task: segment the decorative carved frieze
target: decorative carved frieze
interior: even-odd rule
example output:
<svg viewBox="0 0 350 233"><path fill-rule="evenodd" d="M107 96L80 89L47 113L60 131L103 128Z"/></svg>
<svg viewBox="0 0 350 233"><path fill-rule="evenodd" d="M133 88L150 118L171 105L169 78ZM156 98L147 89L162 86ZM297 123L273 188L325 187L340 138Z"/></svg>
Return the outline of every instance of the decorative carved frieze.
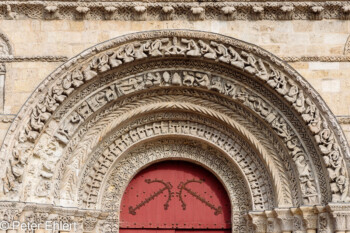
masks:
<svg viewBox="0 0 350 233"><path fill-rule="evenodd" d="M349 15L349 3L345 1L335 2L329 2L323 1L317 2L303 1L285 2L279 1L271 3L269 2L262 2L242 1L238 2L230 1L225 1L213 3L209 2L203 2L199 5L198 3L192 1L182 2L178 1L168 2L159 2L161 1L143 3L136 4L130 1L120 2L111 2L107 1L97 2L93 1L89 2L65 1L44 2L28 1L8 1L0 4L3 9L0 18L7 19L29 18L50 20L55 19L67 19L114 20L151 20L174 19L179 20L196 19L243 20L253 19L258 20L262 19L267 20L306 20L335 19L348 19ZM176 13L171 18L163 17L171 11ZM140 14L145 14L145 16L140 18ZM201 17L192 17L203 14ZM174 10L168 10L170 6ZM231 17L226 16L231 15Z"/></svg>

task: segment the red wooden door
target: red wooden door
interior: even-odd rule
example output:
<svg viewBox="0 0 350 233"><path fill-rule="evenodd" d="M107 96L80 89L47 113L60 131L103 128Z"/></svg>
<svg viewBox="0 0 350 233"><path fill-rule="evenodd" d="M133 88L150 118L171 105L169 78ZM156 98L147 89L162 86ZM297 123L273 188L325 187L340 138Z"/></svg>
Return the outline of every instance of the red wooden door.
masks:
<svg viewBox="0 0 350 233"><path fill-rule="evenodd" d="M121 205L120 229L121 233L206 233L226 233L231 231L231 206L226 191L222 185L213 174L198 165L192 163L180 161L168 161L158 163L148 167L135 176L128 186L124 194Z"/></svg>

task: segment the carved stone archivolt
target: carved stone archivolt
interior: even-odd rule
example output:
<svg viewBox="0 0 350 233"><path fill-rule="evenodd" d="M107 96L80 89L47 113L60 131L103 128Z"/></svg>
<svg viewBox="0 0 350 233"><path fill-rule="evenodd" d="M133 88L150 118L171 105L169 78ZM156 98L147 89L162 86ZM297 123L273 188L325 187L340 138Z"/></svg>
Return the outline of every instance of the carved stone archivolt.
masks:
<svg viewBox="0 0 350 233"><path fill-rule="evenodd" d="M211 170L223 183L228 191L233 209L232 222L235 227L234 232L240 231L244 231L246 223L244 216L247 210L251 208L251 202L255 200L250 200L249 190L240 171L230 165L226 158L222 157L216 149L210 147L204 146L197 142L189 140L173 139L162 139L154 142L150 142L145 145L142 145L132 150L117 161L113 165L106 176L106 185L103 191L101 190L103 194L99 204L103 209L108 210L115 213L119 213L120 204L123 193L133 176L144 167L156 162L168 159L178 159L185 160L197 163ZM118 228L118 217L111 215L112 218L108 219L104 227L109 228ZM255 197L257 201L259 198Z"/></svg>
<svg viewBox="0 0 350 233"><path fill-rule="evenodd" d="M96 143L99 139L105 137L102 135L106 134L117 125L125 120L132 118L127 109L131 107L115 105L114 108L116 108L120 111L113 113L111 109L106 111L112 114L103 116L105 122L100 122L92 123L95 127L85 131L83 126L82 131L88 137L72 139L72 141L79 141L83 144L79 145L70 144L68 149L69 155L77 160L87 161L80 155L89 154L92 149ZM163 110L164 111L173 109L184 110L192 109L192 111L198 109L199 113L208 112L205 108L191 104L193 98L187 97L178 98L175 96L167 96L169 97L158 98L149 98L143 97L141 103L136 102L135 97L132 102L132 107L137 107L136 110L131 109L131 113L143 113L139 106L145 102L152 103L153 101L158 102L153 104L149 107L144 106L143 110L147 112L147 110L152 110L150 111L159 110L157 111ZM281 161L278 166L276 168L272 168L275 163L273 158L271 161L267 155L266 150L263 146L259 145L259 140L264 140L262 135L258 140L248 132L246 130L245 132L241 131L242 134L247 134L253 142L258 148L257 150L261 152L268 166L272 166L269 170L273 172L274 170L278 170L281 165ZM125 149L136 140L143 138L136 135L130 139L127 133L127 136L123 137L127 139L122 140L125 148L121 148L121 151ZM222 119L227 121L232 124L237 127L238 124L223 115L221 115ZM159 103L159 101L165 101L170 99L174 101L174 107L166 103ZM178 127L174 126L175 133L181 134L183 133L180 127L183 123L181 124ZM205 130L205 126L202 130L192 125L194 132L199 131ZM158 131L161 132L162 125L160 125ZM276 188L279 189L281 185L276 184ZM185 124L186 127L191 127L191 124ZM284 183L288 183L285 177L281 180L285 180ZM278 154L275 152L269 152L272 154ZM62 160L63 163L67 164L65 160ZM121 111L127 114L120 114ZM76 136L80 136L80 133L77 133ZM274 177L281 177L275 174ZM182 101L186 99L186 104ZM137 131L132 134L136 134L139 131L135 130ZM274 159L278 160L277 155ZM213 117L216 117L213 111ZM288 196L291 196L290 191ZM120 120L115 121L116 118ZM165 123L164 127L168 125ZM150 127L150 134L152 131ZM178 121L176 118L173 120ZM209 101L207 105L211 103ZM288 200L287 203L291 203ZM76 147L78 149L73 149ZM202 103L205 105L205 102ZM212 103L211 105L214 107ZM220 120L220 113L219 118ZM76 169L80 170L79 168ZM275 179L279 180L278 178ZM198 98L197 101L198 104Z"/></svg>
<svg viewBox="0 0 350 233"><path fill-rule="evenodd" d="M122 150L119 146L124 146L130 150L138 144L148 138L147 135L151 138L174 137L184 136L190 138L196 138L205 143L220 148L220 145L226 145L222 150L228 153L228 161L231 161L231 164L239 168L244 175L244 179L250 188L254 205L254 209L262 210L271 207L275 205L275 200L268 197L274 196L274 192L273 188L267 180L270 179L268 173L261 168L262 164L257 158L254 158L253 154L247 146L236 141L237 139L224 135L219 131L207 126L202 125L197 122L183 121L170 121L154 122L134 128L131 131L117 137L114 142L105 149L101 149L99 153L95 153L94 157L87 164L85 170L82 174L83 178L80 189L77 196L87 196L87 198L80 199L81 205L86 205L90 208L97 204L97 194L102 187L103 182L95 179L97 173L106 173L115 160L118 160ZM122 138L127 139L131 135L134 137L124 141L126 145L120 144ZM67 184L63 183L62 187L70 187L75 184ZM96 170L96 167L103 169ZM166 120L166 115L162 114ZM132 145L127 145L129 141ZM102 164L106 169L102 168Z"/></svg>
<svg viewBox="0 0 350 233"><path fill-rule="evenodd" d="M172 157L162 150L151 152L155 148L167 145L174 150L180 138L186 137L193 143L179 152L173 153L176 158L196 161L217 174L225 185L233 202L237 196L232 185L239 184L246 194L241 208L246 214L249 210L260 211L257 218L252 215L243 221L243 212L237 217L242 233L254 228L272 232L306 229L333 219L324 214L332 211L317 212L318 219L310 217L304 225L304 212L290 210L295 206L310 205L324 205L330 202L349 202L349 176L345 161L349 154L347 142L334 116L318 95L299 74L274 56L259 48L231 38L209 33L179 30L175 31L156 31L127 35L98 45L73 58L53 72L34 92L13 122L3 143L1 166L1 199L50 204L104 211L117 203L106 206L101 205L108 195L119 201L128 181L143 167L150 163ZM208 148L212 151L206 160L190 157L188 151L196 151L200 154ZM83 225L88 229L95 229L96 218L87 217ZM244 182L237 183L233 176L219 175L234 171ZM110 177L118 173L120 185L109 183ZM117 223L118 213L114 208L108 219ZM117 232L117 227L113 224L103 231ZM80 8L81 17L90 12ZM194 8L199 17L204 12ZM144 11L135 8L142 18ZM173 143L156 143L171 139ZM117 191L113 194L107 194L112 190L112 185ZM220 159L227 165L218 166ZM329 223L325 229L333 229ZM138 161L137 156L144 156Z"/></svg>
<svg viewBox="0 0 350 233"><path fill-rule="evenodd" d="M68 150L72 157L77 158L84 154L89 154L93 148L105 134L116 126L138 114L142 114L148 111L161 110L174 108L179 109L188 109L208 114L228 123L233 127L237 128L241 133L246 135L257 146L262 139L254 140L252 135L240 129L243 127L238 125L231 120L225 114L221 115L217 112L224 112L230 116L230 110L226 110L209 102L205 104L204 99L209 97L202 94L202 99L190 97L179 98L175 96L173 97L154 98L144 99L147 97L139 97L143 101L136 101L135 97L125 101L121 104L125 104L132 101L131 107L116 104L111 108L105 111L110 112L117 108L119 110L109 116L105 115L104 117L99 116L94 118L95 123L93 127L89 129L83 126L80 129L84 134L79 133L75 134L75 138L70 139L71 133L81 125L84 121L76 111L73 111L71 116L67 116L68 122L64 123L64 126L59 128L58 133L55 135L57 139L64 143L72 141L68 146ZM288 148L293 159L296 163L302 185L302 192L304 193L305 203L317 203L317 196L316 185L312 183L314 175L311 172L311 165L308 165L305 153L301 154L303 150L298 139L294 137L295 133L291 132L283 118L278 117L278 112L269 114L274 111L267 103L246 91L245 89L230 82L233 98L240 97L244 104L261 114L265 115L273 122L273 127L279 136L289 141ZM195 73L188 71L176 73L180 79L188 78L189 74L196 74L200 76L205 75L202 73ZM117 94L104 89L95 95L92 95L92 99L96 99L95 96L100 96L100 93L109 93L111 97ZM270 156L263 155L267 153L261 152L267 164L274 164L268 161ZM279 170L279 174L283 174L284 168L271 168L271 171ZM211 111L202 106L210 106L217 111ZM75 109L81 109L82 104L86 106L89 104L83 103ZM73 142L79 142L78 148L75 152L74 149L77 145ZM158 75L166 73L170 75L170 72L158 72ZM80 137L80 135L88 135L85 139ZM78 122L74 120L73 125L71 119L76 119L78 116ZM280 189L282 185L276 185L276 189ZM153 76L151 72L144 77ZM174 102L172 106L168 102L170 100ZM104 119L99 124L98 119ZM147 88L152 88L150 83ZM108 90L113 90L109 85ZM161 105L158 101L165 102ZM130 83L129 78L125 82ZM237 88L237 94L233 93ZM225 102L224 99L217 102ZM281 167L281 161L277 167ZM277 178L280 175L272 175ZM263 151L260 146L258 150ZM147 102L149 106L144 106ZM222 86L229 85L224 83ZM171 94L168 90L167 95ZM84 124L89 126L89 123ZM118 120L112 120L118 118Z"/></svg>

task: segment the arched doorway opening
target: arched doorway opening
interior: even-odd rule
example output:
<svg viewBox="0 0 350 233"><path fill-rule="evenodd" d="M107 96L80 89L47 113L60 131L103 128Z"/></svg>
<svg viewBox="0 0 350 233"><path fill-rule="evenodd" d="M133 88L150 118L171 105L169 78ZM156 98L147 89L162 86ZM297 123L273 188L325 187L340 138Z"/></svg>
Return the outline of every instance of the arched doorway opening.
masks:
<svg viewBox="0 0 350 233"><path fill-rule="evenodd" d="M195 232L218 233L226 233L231 232L231 208L230 201L225 189L219 180L210 172L198 165L189 162L181 161L164 161L152 165L139 172L132 180L124 193L121 204L120 225L120 233L151 233L155 232L160 233L180 233Z"/></svg>

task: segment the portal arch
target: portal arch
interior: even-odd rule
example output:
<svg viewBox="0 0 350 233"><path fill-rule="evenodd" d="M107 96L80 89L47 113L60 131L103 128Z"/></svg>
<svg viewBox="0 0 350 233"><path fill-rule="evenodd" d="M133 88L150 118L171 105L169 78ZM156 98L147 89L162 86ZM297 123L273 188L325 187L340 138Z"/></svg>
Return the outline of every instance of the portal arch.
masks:
<svg viewBox="0 0 350 233"><path fill-rule="evenodd" d="M7 134L2 149L1 193L0 200L59 205L63 208L85 206L87 213L94 211L102 214L104 207L96 204L103 197L104 183L117 158L111 158L110 153L117 157L129 152L139 141L150 142L156 132L157 137L180 136L194 136L207 146L214 145L227 154L232 153L230 165L242 171L250 165L261 168L273 187L254 193L252 188L250 194L251 204L246 212L254 209L262 191L273 193L274 204L263 204L258 215L252 213L253 225L272 218L277 227L282 220L303 216L301 212L290 209L299 206L324 206L330 203L343 203L349 201L349 175L345 160L349 155L349 148L342 131L329 109L318 94L296 71L274 56L256 46L217 34L186 30L165 30L131 34L102 43L73 58L53 72L36 90L24 105ZM243 174L247 187L264 187L264 181L258 176L247 169ZM232 159L237 153L237 148L245 148L241 158L251 158L244 164ZM114 211L105 213L117 219ZM286 210L277 213L274 208ZM93 177L86 183L87 177ZM251 226L248 220L246 227Z"/></svg>

